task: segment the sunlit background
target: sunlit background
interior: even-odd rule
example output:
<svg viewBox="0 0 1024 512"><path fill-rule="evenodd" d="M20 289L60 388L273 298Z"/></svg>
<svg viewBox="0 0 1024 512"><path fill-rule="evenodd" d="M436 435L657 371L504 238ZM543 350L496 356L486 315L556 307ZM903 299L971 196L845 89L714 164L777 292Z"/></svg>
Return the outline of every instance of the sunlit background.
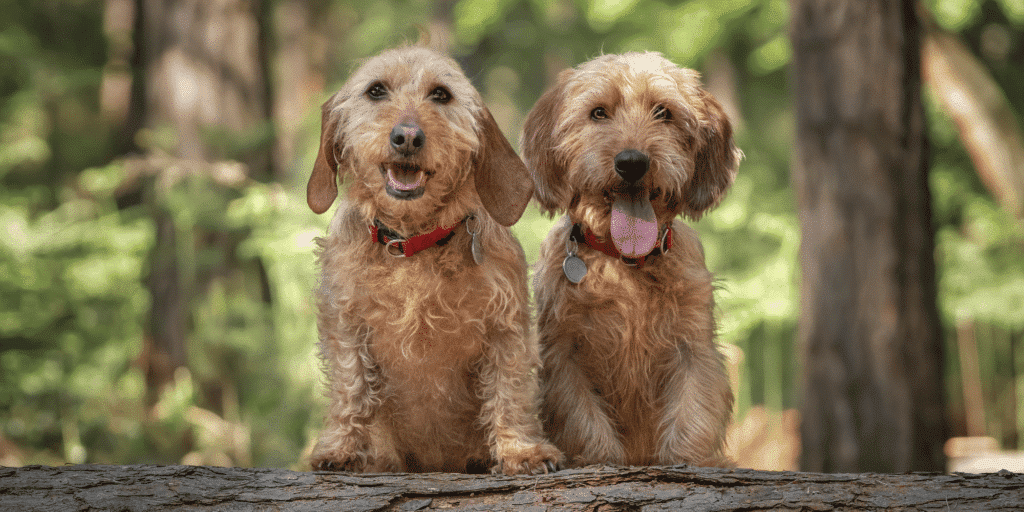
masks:
<svg viewBox="0 0 1024 512"><path fill-rule="evenodd" d="M736 183L722 205L698 223L710 267L716 275L720 340L729 359L738 402L729 448L742 467L796 470L799 452L797 325L800 233L789 175L794 132L789 79L788 1L784 0L570 0L346 1L182 1L157 13L140 10L141 0L0 1L0 301L0 465L83 463L177 463L301 468L325 409L315 352L313 238L324 233L330 214L315 216L305 204L305 184L319 140L319 104L342 83L357 61L426 32L461 63L515 146L526 112L558 71L603 53L651 49L699 72L735 122L737 144L746 153ZM970 74L973 86L954 101L942 70L925 73L940 310L947 341L946 391L954 434L975 443L951 443L950 450L1021 450L1024 419L1024 226L1021 215L1024 175L1020 114L1024 108L1024 7L1023 0L925 0L921 14L927 19L926 58L949 60ZM514 229L531 261L552 222L531 207ZM973 100L992 107L991 131L978 136L970 127L985 126L983 115L962 113ZM1017 167L982 158L1003 152Z"/></svg>

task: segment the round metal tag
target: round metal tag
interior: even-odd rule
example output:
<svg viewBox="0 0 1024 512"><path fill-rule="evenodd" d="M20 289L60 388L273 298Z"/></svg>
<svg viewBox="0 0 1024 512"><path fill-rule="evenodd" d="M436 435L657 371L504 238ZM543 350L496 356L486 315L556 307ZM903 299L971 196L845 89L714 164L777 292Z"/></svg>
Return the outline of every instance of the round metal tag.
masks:
<svg viewBox="0 0 1024 512"><path fill-rule="evenodd" d="M588 269L582 259L574 255L568 255L563 261L563 272L569 281L575 284L579 284L587 273Z"/></svg>

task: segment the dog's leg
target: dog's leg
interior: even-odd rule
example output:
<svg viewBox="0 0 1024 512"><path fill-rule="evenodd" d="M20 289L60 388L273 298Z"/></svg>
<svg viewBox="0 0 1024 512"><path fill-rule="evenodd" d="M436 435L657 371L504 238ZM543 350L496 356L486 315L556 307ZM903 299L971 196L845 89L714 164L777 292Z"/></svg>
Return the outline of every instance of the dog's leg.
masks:
<svg viewBox="0 0 1024 512"><path fill-rule="evenodd" d="M327 393L330 403L326 424L312 453L310 464L316 470L360 471L378 465L371 447L371 436L370 427L375 411L381 403L378 394L380 384L376 366L368 351L368 339L372 334L367 327L357 328L339 325L336 315L325 314L322 301L319 319L321 338L320 354L327 377Z"/></svg>
<svg viewBox="0 0 1024 512"><path fill-rule="evenodd" d="M529 474L555 471L562 461L562 455L556 447L545 440L537 411L539 392L536 369L539 365L539 356L519 334L507 332L489 336L489 344L480 369L480 394L484 401L481 413L481 419L489 430L490 451L495 464L494 471L510 475L524 473Z"/></svg>
<svg viewBox="0 0 1024 512"><path fill-rule="evenodd" d="M410 471L406 461L402 456L397 448L395 433L391 426L383 425L379 418L368 426L370 445L370 456L363 471L376 473L383 472L405 472Z"/></svg>
<svg viewBox="0 0 1024 512"><path fill-rule="evenodd" d="M732 412L733 396L724 366L723 357L712 344L680 356L661 396L662 404L661 434L658 458L660 464L676 464L683 462L706 466L732 466L731 462L723 453L727 426Z"/></svg>
<svg viewBox="0 0 1024 512"><path fill-rule="evenodd" d="M580 466L597 462L620 464L625 463L625 451L615 426L607 413L605 401L594 392L593 385L565 348L575 344L561 341L545 349L542 383L543 389L543 418L549 434L556 445L562 449L572 466Z"/></svg>

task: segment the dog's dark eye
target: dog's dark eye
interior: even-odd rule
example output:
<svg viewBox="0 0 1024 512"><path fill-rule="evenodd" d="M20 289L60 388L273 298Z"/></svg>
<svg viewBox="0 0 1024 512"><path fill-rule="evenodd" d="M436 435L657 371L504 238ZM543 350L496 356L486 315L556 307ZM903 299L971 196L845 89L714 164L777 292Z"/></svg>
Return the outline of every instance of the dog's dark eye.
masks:
<svg viewBox="0 0 1024 512"><path fill-rule="evenodd" d="M672 118L671 111L666 107L662 105L657 105L659 106L655 107L653 117L660 120L671 120Z"/></svg>
<svg viewBox="0 0 1024 512"><path fill-rule="evenodd" d="M590 115L591 119L596 120L600 120L609 119L606 110L602 107L596 107L591 111Z"/></svg>
<svg viewBox="0 0 1024 512"><path fill-rule="evenodd" d="M451 94L446 88L442 87L437 87L431 92L430 96L431 100L437 103L442 104L446 104L450 102L452 98Z"/></svg>
<svg viewBox="0 0 1024 512"><path fill-rule="evenodd" d="M375 82L369 86L365 93L371 100L376 101L382 100L386 98L388 94L388 90L383 84L379 82Z"/></svg>

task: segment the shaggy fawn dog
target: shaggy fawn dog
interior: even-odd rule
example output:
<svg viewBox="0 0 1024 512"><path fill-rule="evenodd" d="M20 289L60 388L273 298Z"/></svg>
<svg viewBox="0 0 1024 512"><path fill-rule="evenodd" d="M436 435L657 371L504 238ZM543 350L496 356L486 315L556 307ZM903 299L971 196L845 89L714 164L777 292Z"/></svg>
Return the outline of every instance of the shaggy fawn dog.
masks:
<svg viewBox="0 0 1024 512"><path fill-rule="evenodd" d="M676 218L680 213L694 220L716 205L733 181L742 155L733 144L731 124L715 99L701 87L696 71L680 68L656 53L632 53L603 56L563 72L528 114L522 140L524 158L536 184L536 200L545 212L567 214L545 239L536 269L535 287L542 358L542 416L547 432L573 465L593 463L730 465L722 449L734 401L722 357L716 346L712 276L705 266L703 250L695 231Z"/></svg>
<svg viewBox="0 0 1024 512"><path fill-rule="evenodd" d="M338 194L338 179L348 182L347 197L340 202L326 237L318 240L321 271L317 321L330 405L325 425L309 461L314 469L378 472L430 471L479 472L489 468L509 474L553 471L562 454L544 439L538 415L538 348L529 323L526 265L523 251L507 227L520 217L532 193L532 183L522 162L499 129L480 96L453 60L425 47L411 46L390 50L366 61L323 106L321 144L307 188L308 205L319 214L329 209Z"/></svg>

